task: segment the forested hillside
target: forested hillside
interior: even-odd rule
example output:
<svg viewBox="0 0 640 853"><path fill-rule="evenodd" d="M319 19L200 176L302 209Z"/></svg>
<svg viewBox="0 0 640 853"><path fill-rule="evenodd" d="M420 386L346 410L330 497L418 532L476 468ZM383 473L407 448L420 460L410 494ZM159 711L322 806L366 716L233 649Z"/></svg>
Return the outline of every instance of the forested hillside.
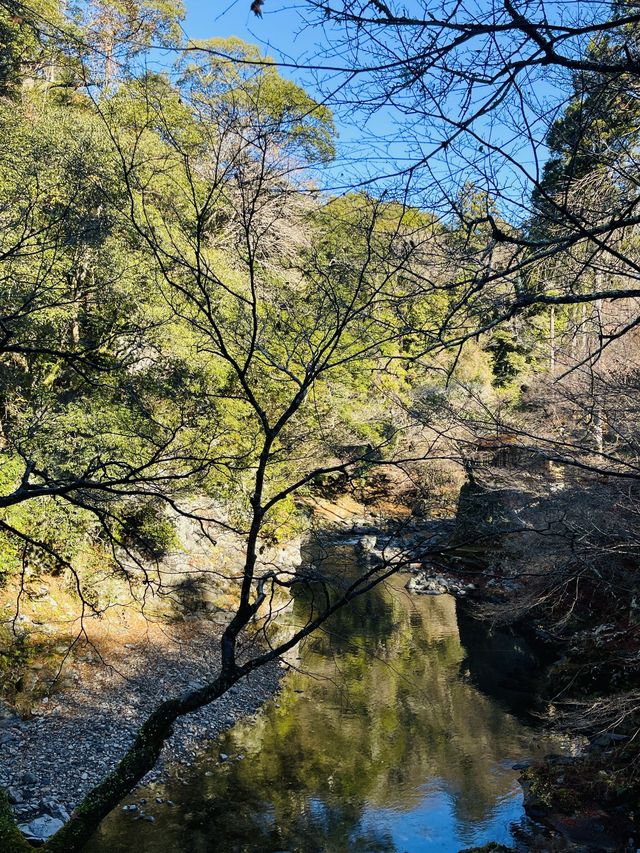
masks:
<svg viewBox="0 0 640 853"><path fill-rule="evenodd" d="M638 337L640 249L638 241L638 11L631 3L591 8L581 21L513 6L395 9L384 4L309 4L302 19L331 25L325 65L331 66L331 32L343 33L337 54L345 82L302 87L293 70L238 38L193 41L184 34L184 8L166 2L7 2L0 2L0 686L6 719L31 716L68 682L68 669L80 655L103 654L95 631L197 623L220 648L197 683L163 695L99 780L84 777L86 797L46 843L46 850L81 850L101 821L153 767L176 720L222 697L247 675L279 660L336 613L400 570L421 571L418 587L444 571L454 593L473 589L477 612L492 623L515 624L553 649L555 662L538 696L556 727L601 741L610 753L587 753L572 770L598 782L561 784L546 764L528 782L545 808L578 811L606 801L629 837L637 804L637 736L640 717ZM398 109L405 163L336 189L340 120L353 107ZM320 563L291 560L287 548L334 524L332 512L350 500L358 526L376 520L387 541L355 576L335 578ZM6 851L30 849L11 812L22 803L3 796L0 843ZM445 536L415 534L416 524L458 514ZM297 623L290 611L300 595L311 596L309 613Z"/></svg>

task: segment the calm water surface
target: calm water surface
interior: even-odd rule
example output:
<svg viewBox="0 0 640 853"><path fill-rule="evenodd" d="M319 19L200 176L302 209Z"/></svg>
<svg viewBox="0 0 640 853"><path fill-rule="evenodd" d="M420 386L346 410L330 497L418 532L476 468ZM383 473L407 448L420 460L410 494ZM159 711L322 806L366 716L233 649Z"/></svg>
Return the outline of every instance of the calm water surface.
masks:
<svg viewBox="0 0 640 853"><path fill-rule="evenodd" d="M301 651L299 662L306 672L287 675L282 692L252 720L236 725L220 742L204 744L201 759L185 778L138 793L153 804L144 808L156 818L152 825L116 808L87 849L91 853L271 853L282 851L306 853L415 853L456 850L493 841L511 843L513 828L523 822L522 795L512 763L562 747L523 721L535 658L521 641L506 634L492 634L458 613L452 597L409 596L405 590L402 576L336 616L326 633L311 638ZM338 570L353 571L358 559L352 546L334 544L329 557ZM155 796L171 799L175 806L155 805ZM228 762L218 763L220 752L230 755Z"/></svg>

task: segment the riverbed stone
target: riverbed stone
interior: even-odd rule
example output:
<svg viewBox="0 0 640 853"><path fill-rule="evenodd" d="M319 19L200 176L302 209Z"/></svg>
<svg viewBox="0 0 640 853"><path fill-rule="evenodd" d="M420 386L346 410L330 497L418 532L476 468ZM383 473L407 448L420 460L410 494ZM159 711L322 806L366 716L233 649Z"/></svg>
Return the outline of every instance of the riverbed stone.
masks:
<svg viewBox="0 0 640 853"><path fill-rule="evenodd" d="M39 808L45 813L66 823L71 818L65 807L49 798L40 801Z"/></svg>
<svg viewBox="0 0 640 853"><path fill-rule="evenodd" d="M28 840L44 842L50 838L64 826L63 821L48 814L43 814L26 824L21 824L19 827Z"/></svg>

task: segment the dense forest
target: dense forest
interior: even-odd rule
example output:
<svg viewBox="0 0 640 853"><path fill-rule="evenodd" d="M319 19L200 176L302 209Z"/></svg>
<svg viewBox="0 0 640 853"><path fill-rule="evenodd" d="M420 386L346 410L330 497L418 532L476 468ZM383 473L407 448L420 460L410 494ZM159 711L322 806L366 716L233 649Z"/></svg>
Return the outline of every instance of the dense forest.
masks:
<svg viewBox="0 0 640 853"><path fill-rule="evenodd" d="M0 764L0 848L16 852L39 840L48 851L83 850L104 818L152 771L177 720L220 700L347 615L383 630L363 604L399 573L412 573L409 590L457 595L467 618L530 638L551 660L535 686L538 718L585 747L525 769L528 811L566 844L535 849L579 849L565 819L600 822L600 840L580 849L636 850L640 732L639 433L639 7L633 3L589 4L579 11L530 3L417 3L409 8L374 2L302 3L301 21L324 41L319 60L284 63L237 37L195 41L185 35L183 7L165 1L0 1L0 740L9 762ZM176 690L163 690L101 767L76 768L74 810L57 816L16 782L11 767L30 724L92 664L114 669L105 636L130 642L135 631L154 637L180 631L186 673L190 653L205 667ZM365 536L360 566L342 575L316 558L300 558L299 546L335 532L335 520ZM363 128L357 163L346 169L339 128L353 110L362 116L394 111L393 142ZM17 828L45 812L53 829L39 837ZM266 30L283 13L254 1L252 10ZM389 629L398 657L411 643ZM428 654L414 637L411 656Z"/></svg>

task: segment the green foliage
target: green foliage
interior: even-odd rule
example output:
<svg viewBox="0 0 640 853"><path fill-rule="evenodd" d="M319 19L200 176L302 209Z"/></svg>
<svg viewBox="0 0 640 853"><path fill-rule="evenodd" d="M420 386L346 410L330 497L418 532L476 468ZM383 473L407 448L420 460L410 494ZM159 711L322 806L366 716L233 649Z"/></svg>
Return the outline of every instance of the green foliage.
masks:
<svg viewBox="0 0 640 853"><path fill-rule="evenodd" d="M526 351L522 343L518 342L513 332L507 329L501 329L493 334L486 348L492 354L494 379L496 386L500 387L504 386L515 377L525 370L527 365Z"/></svg>
<svg viewBox="0 0 640 853"><path fill-rule="evenodd" d="M198 41L196 51L190 50L180 65L181 76L179 84L183 92L190 100L201 120L214 122L221 128L240 115L244 118L248 132L259 136L284 152L297 154L307 161L329 161L334 155L335 128L330 108L317 102L297 84L281 76L274 61L261 53L256 46L248 44L237 38Z"/></svg>
<svg viewBox="0 0 640 853"><path fill-rule="evenodd" d="M423 408L447 412L449 374L486 394L491 382L486 351L492 355L494 384L503 387L520 375L532 351L505 332L466 346L454 357L429 355L461 301L457 285L468 274L467 248L479 249L488 240L487 213L496 214L490 199L469 190L464 209L472 224L469 234L445 229L433 214L362 192L331 199L309 191L310 168L333 158L335 129L329 109L279 73L273 61L239 39L212 40L184 53L173 73L136 72L136 59L149 43L174 41L181 10L163 3L107 4L96 2L74 6L48 75L39 72L16 103L0 103L1 278L6 307L0 363L1 458L0 498L8 500L27 484L52 493L0 509L5 530L0 547L0 567L7 578L26 564L33 574L79 566L84 579L112 571L126 549L137 562L160 561L179 544L166 506L203 501L220 508L230 524L249 530L256 512L256 471L261 470L261 539L279 543L302 525L290 484L312 489L315 469L352 460L346 477L362 488L375 464L400 450L415 388L423 388ZM493 319L496 293L479 291L469 305L469 322ZM53 91L69 82L76 95L61 98ZM440 259L451 253L461 262L444 268ZM69 47L79 33L87 40L82 49ZM101 60L86 47L99 44ZM90 98L81 81L91 79Z"/></svg>
<svg viewBox="0 0 640 853"><path fill-rule="evenodd" d="M24 674L29 661L35 652L28 644L24 636L14 636L7 630L3 628L0 634L0 679L2 683L2 695L13 697Z"/></svg>
<svg viewBox="0 0 640 853"><path fill-rule="evenodd" d="M534 210L531 226L532 236L540 238L551 228L560 229L568 226L571 220L570 207L579 214L584 210L592 214L599 210L605 213L619 212L634 192L634 181L628 179L635 170L637 149L640 139L637 77L630 74L611 75L592 71L585 71L573 77L573 93L564 111L551 125L546 140L550 155L545 164L541 182L532 195ZM585 60L597 63L628 61L630 47L637 39L630 26L610 30L604 35L593 37L585 52Z"/></svg>
<svg viewBox="0 0 640 853"><path fill-rule="evenodd" d="M159 0L91 0L58 7L54 0L38 0L28 8L10 0L0 10L0 584L58 573L90 609L96 605L100 581L160 562L181 546L174 520L196 504L244 534L249 559L265 544L283 542L304 524L294 494L348 483L363 494L374 465L402 450L410 417L420 408L424 424L447 433L449 408L473 400L461 420L497 398L514 402L522 375L536 368L551 316L541 311L497 325L514 294L545 289L563 270L537 266L525 281L499 276L508 262L495 245L497 234L513 234L491 197L467 184L458 202L461 227L446 227L431 213L364 191L330 199L312 184L312 170L335 157L335 125L329 108L280 74L274 61L235 37L189 45L174 68L153 74L144 67L152 47L181 45L182 4ZM551 195L627 156L637 144L637 94L622 85L613 98L595 75L576 81L575 98L550 131L545 185ZM362 681L368 638L354 635L344 665L356 684L352 700L365 711L373 689ZM371 711L385 749L393 751L394 702ZM367 784L361 749L341 783L347 796ZM534 236L558 225L540 195L530 231ZM24 663L21 649L0 661L6 676ZM459 666L460 646L447 640L438 651ZM617 203L630 190L621 178L604 204ZM303 742L312 726L298 731L290 719L283 734ZM569 323L568 312L553 314L558 335ZM489 254L491 275L483 278L477 259ZM612 41L592 45L592 53L619 50ZM335 760L309 773L325 781ZM344 733L336 732L336 749L345 755ZM425 656L407 654L407 672ZM455 354L432 354L458 340ZM441 735L437 746L446 758L450 747ZM9 838L0 818L0 838Z"/></svg>
<svg viewBox="0 0 640 853"><path fill-rule="evenodd" d="M160 560L178 547L179 541L174 527L168 518L164 515L162 506L155 502L149 502L127 509L123 517L120 538L124 546L133 549L146 559L156 561Z"/></svg>
<svg viewBox="0 0 640 853"><path fill-rule="evenodd" d="M20 85L26 77L35 76L44 63L52 58L48 28L54 28L62 22L61 10L56 0L35 0L26 5L18 0L6 0L0 7L0 97L17 97Z"/></svg>
<svg viewBox="0 0 640 853"><path fill-rule="evenodd" d="M70 6L70 17L78 32L78 40L74 48L81 53L84 69L104 91L110 91L130 76L136 58L145 53L152 47L180 45L182 38L180 23L186 13L181 0L95 0L76 0Z"/></svg>

